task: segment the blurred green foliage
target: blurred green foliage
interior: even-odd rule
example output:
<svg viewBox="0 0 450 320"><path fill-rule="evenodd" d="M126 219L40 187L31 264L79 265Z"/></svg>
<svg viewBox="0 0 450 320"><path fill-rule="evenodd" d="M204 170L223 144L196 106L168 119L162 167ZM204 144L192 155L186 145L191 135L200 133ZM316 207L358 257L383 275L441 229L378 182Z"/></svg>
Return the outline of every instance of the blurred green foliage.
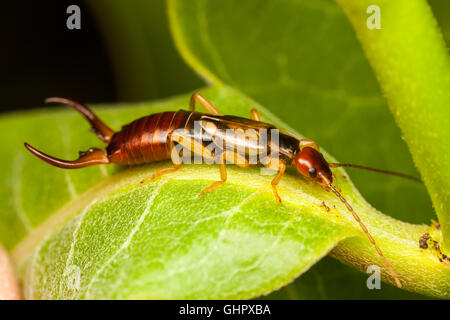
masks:
<svg viewBox="0 0 450 320"><path fill-rule="evenodd" d="M116 73L116 78L119 101L139 101L167 97L196 89L204 85L203 81L184 63L176 49L171 38L164 0L133 0L129 1L115 0L96 0L85 2L97 19Z"/></svg>

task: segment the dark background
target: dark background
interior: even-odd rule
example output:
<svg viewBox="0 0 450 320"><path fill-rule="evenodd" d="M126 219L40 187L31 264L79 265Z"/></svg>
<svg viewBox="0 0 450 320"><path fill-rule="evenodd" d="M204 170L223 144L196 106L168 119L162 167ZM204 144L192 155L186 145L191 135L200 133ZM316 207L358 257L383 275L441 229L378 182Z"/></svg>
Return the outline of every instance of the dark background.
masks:
<svg viewBox="0 0 450 320"><path fill-rule="evenodd" d="M91 13L82 2L61 0L33 1L14 1L2 2L0 21L2 44L0 52L0 112L10 111L41 107L45 98L49 96L63 96L86 102L112 102L117 100L114 75L110 61L106 51L105 45ZM80 5L82 26L81 30L69 30L66 26L66 19L70 16L66 12L67 7L72 4Z"/></svg>

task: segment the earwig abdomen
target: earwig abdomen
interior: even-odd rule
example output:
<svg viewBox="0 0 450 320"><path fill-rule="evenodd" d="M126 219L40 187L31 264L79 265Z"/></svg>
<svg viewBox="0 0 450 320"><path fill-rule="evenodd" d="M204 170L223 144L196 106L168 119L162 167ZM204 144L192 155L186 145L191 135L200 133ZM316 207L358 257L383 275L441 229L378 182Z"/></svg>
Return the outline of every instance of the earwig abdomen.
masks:
<svg viewBox="0 0 450 320"><path fill-rule="evenodd" d="M129 165L147 163L170 159L170 135L176 129L183 128L192 113L182 110L175 112L163 112L140 118L127 125L123 126L121 131L115 133L106 149L109 158L111 162L121 165Z"/></svg>

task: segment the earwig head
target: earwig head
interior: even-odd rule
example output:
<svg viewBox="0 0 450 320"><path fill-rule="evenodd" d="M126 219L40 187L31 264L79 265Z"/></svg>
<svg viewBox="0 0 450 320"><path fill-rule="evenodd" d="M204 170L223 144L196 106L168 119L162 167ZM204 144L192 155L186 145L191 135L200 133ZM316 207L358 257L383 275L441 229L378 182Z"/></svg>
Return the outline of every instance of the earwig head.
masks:
<svg viewBox="0 0 450 320"><path fill-rule="evenodd" d="M315 149L310 147L303 147L296 157L295 162L297 169L306 179L317 183L325 187L333 192L347 208L361 227L383 260L388 270L398 287L401 288L402 284L388 261L382 253L380 248L376 245L375 241L359 217L350 204L332 184L333 175L330 169L330 165L326 161L321 153Z"/></svg>
<svg viewBox="0 0 450 320"><path fill-rule="evenodd" d="M332 181L332 173L328 164L320 152L310 147L304 147L297 156L295 160L296 167L299 173L301 174L308 180L318 183L323 186L327 186L331 185Z"/></svg>

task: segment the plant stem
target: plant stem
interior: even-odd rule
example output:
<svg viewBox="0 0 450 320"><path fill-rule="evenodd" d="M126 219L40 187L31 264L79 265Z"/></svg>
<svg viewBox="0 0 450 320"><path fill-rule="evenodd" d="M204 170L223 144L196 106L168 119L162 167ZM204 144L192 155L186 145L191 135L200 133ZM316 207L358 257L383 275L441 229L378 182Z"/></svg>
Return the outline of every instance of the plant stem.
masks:
<svg viewBox="0 0 450 320"><path fill-rule="evenodd" d="M428 190L441 225L443 236L442 249L446 252L450 252L450 170L448 166L450 159L450 62L446 46L430 8L425 0L380 0L375 3L371 0L337 0L349 18L360 40L388 102L391 111L408 145L416 165ZM367 13L368 7L374 4L379 7L381 29L369 29L367 21L373 13Z"/></svg>

